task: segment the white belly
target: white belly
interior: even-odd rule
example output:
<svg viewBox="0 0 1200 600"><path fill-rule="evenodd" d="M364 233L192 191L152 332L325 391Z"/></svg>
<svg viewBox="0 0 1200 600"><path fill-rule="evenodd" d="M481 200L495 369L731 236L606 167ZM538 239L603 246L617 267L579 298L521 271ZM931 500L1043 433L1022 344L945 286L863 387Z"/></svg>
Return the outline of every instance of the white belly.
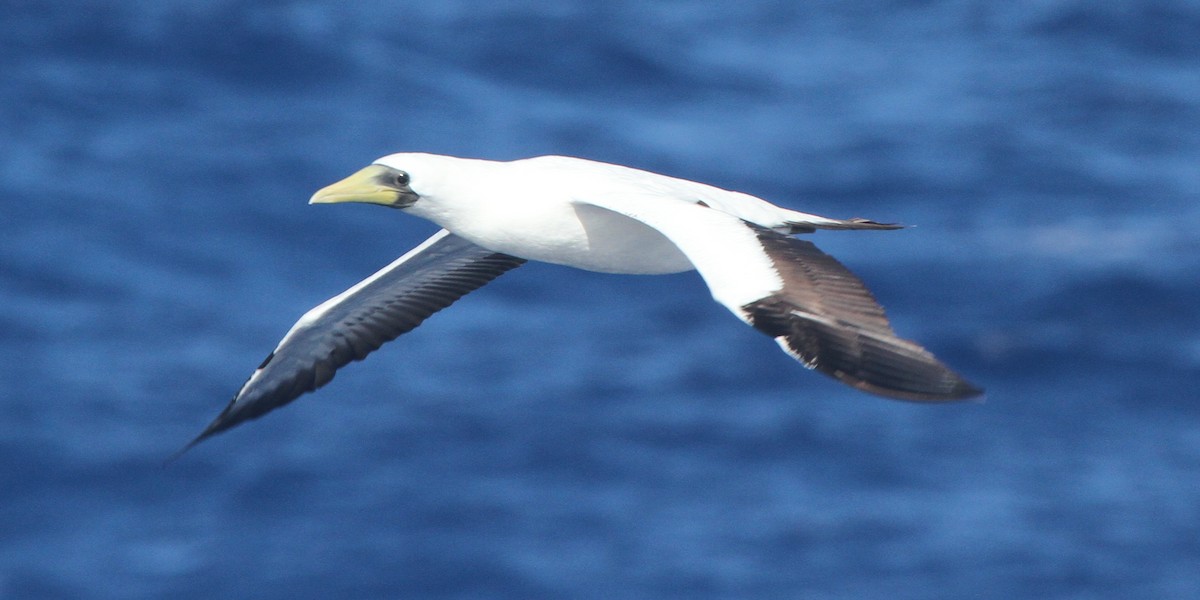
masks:
<svg viewBox="0 0 1200 600"><path fill-rule="evenodd" d="M536 259L598 272L633 274L660 274L675 273L694 269L693 265L677 246L656 230L640 222L605 209L584 205L574 207L580 225L575 237L557 251Z"/></svg>
<svg viewBox="0 0 1200 600"><path fill-rule="evenodd" d="M486 248L526 259L564 265L591 271L627 274L666 274L694 270L693 265L677 247L658 231L635 220L602 208L562 203L552 209L516 214L499 211L476 211L469 218L441 224L460 236Z"/></svg>

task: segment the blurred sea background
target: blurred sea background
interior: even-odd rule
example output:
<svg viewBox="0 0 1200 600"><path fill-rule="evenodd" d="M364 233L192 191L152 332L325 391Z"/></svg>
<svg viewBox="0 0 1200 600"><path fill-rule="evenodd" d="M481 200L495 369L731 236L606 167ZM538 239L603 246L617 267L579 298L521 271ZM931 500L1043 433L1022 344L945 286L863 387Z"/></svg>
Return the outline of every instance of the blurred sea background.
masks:
<svg viewBox="0 0 1200 600"><path fill-rule="evenodd" d="M1182 0L853 1L369 2L130 0L119 2L0 2L0 598L239 598L1185 598L1200 587L1200 3ZM812 239L868 281L902 335L918 340L988 391L986 402L931 406L879 400L808 372L712 301L698 276L616 277L533 263L502 277L290 406L204 443L167 468L162 462L211 420L300 314L380 268L436 230L430 223L371 206L305 206L311 192L397 150L501 159L560 153L624 164L752 193L787 207L835 217L861 216L916 226L899 232L820 232Z"/></svg>

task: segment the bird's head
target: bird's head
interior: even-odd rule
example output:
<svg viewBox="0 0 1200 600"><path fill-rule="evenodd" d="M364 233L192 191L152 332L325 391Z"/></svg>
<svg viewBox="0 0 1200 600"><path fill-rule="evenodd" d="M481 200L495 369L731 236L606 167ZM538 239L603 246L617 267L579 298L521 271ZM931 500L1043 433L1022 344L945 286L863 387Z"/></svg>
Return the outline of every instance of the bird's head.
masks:
<svg viewBox="0 0 1200 600"><path fill-rule="evenodd" d="M411 207L423 197L429 196L438 184L436 179L446 171L441 163L452 158L426 154L404 153L386 156L377 160L372 164L339 181L317 191L310 200L310 204L354 202L376 204L393 208L404 209Z"/></svg>

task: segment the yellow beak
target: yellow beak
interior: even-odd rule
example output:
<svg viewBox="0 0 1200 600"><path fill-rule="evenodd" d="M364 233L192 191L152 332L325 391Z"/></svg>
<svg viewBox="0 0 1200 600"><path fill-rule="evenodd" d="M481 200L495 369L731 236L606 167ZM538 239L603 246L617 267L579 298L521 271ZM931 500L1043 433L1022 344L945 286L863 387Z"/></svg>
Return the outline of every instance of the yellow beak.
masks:
<svg viewBox="0 0 1200 600"><path fill-rule="evenodd" d="M401 187L397 181L398 171L385 166L372 164L337 182L318 190L310 199L309 204L355 202L377 204L390 207L403 208L411 205L418 198L407 186Z"/></svg>

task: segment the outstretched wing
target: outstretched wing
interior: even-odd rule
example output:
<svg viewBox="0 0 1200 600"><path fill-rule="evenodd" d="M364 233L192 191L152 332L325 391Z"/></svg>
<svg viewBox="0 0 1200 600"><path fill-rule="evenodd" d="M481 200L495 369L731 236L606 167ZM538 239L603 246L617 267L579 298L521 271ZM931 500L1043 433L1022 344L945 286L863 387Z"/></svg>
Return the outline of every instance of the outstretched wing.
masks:
<svg viewBox="0 0 1200 600"><path fill-rule="evenodd" d="M289 330L277 347L254 372L219 416L197 437L184 450L215 434L250 419L258 417L328 383L338 369L352 361L362 359L385 343L415 328L431 315L511 269L523 264L525 260L485 249L442 229L419 246L353 287L310 310Z"/></svg>
<svg viewBox="0 0 1200 600"><path fill-rule="evenodd" d="M788 353L808 366L861 390L892 398L916 401L942 401L969 398L982 393L916 343L898 337L888 321L883 309L862 282L840 263L807 241L792 238L748 223L783 280L783 289L741 307L749 323L772 338Z"/></svg>
<svg viewBox="0 0 1200 600"><path fill-rule="evenodd" d="M919 345L896 335L881 307L859 278L810 242L796 239L715 209L656 196L631 197L612 194L577 201L617 212L653 227L677 245L704 278L715 299L748 324L775 339L781 348L807 366L863 391L895 399L926 402L955 400L978 396L981 392Z"/></svg>

